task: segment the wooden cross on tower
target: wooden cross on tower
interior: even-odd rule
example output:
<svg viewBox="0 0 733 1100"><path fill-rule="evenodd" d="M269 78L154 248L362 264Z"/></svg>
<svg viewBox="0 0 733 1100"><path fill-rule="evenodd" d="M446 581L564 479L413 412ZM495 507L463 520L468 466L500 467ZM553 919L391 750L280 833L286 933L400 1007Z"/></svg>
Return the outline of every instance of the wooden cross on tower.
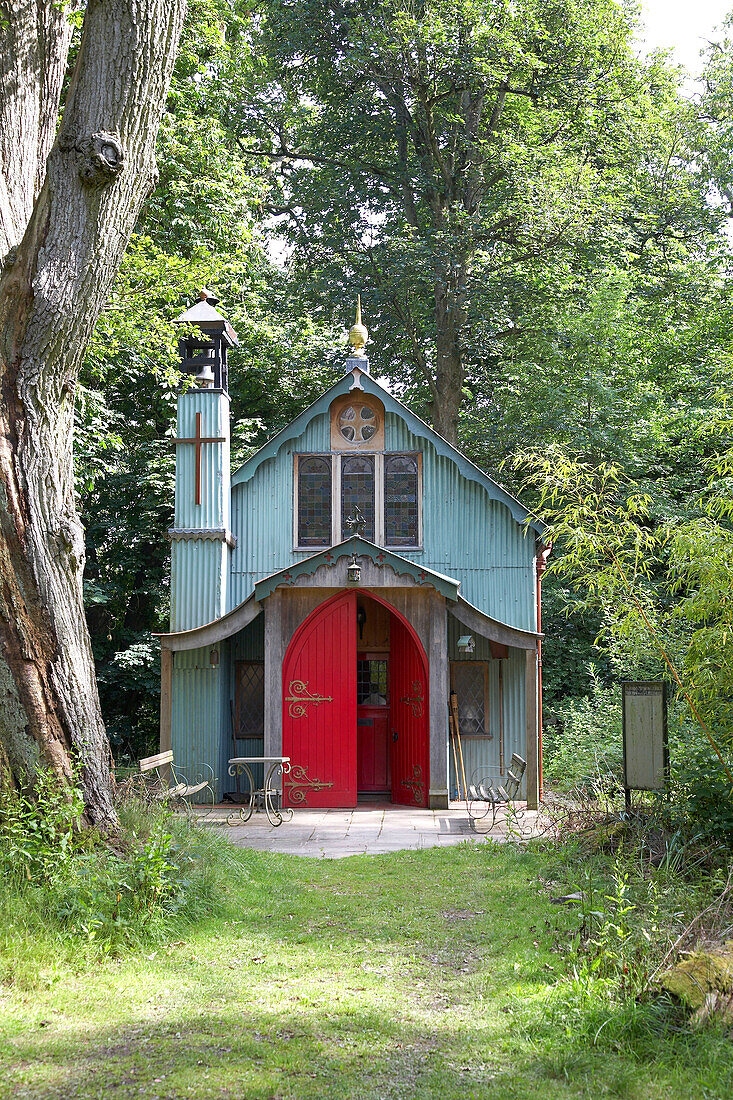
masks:
<svg viewBox="0 0 733 1100"><path fill-rule="evenodd" d="M207 443L213 443L226 442L225 437L203 437L201 434L201 412L196 412L196 423L195 436L191 438L177 438L172 441L174 446L181 444L191 444L195 445L195 505L201 505L201 468L202 444Z"/></svg>

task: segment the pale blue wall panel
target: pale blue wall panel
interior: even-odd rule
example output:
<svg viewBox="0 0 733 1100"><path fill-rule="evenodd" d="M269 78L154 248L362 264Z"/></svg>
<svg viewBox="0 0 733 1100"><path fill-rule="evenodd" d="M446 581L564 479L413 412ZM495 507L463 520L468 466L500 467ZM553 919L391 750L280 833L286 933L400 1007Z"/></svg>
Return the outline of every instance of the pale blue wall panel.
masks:
<svg viewBox="0 0 733 1100"><path fill-rule="evenodd" d="M229 399L225 394L211 390L195 389L179 396L178 403L177 437L188 439L195 437L197 413L201 413L201 436L214 438L223 437L228 441L222 444L201 444L201 504L195 504L196 447L192 444L179 444L177 448L175 514L174 526L178 528L226 528L230 526L229 503L230 464L229 455Z"/></svg>
<svg viewBox="0 0 733 1100"><path fill-rule="evenodd" d="M260 613L247 627L232 636L231 641L233 660L240 660L259 661L264 660L264 628L265 618L264 613Z"/></svg>
<svg viewBox="0 0 733 1100"><path fill-rule="evenodd" d="M192 629L218 618L226 609L227 591L230 579L228 572L228 549L223 542L211 539L175 539L172 546L171 581L171 631Z"/></svg>
<svg viewBox="0 0 733 1100"><path fill-rule="evenodd" d="M398 552L403 556L460 580L462 596L492 617L523 629L534 629L536 621L534 590L535 537L516 521L506 505L491 498L483 485L462 476L454 460L438 453L432 443L412 435L397 414L389 413L386 418L386 446L389 451L423 451L423 550ZM328 451L330 444L330 427L327 413L316 416L298 439L286 441L274 457L264 461L249 481L235 485L232 495L232 527L238 542L232 557L232 583L228 607L233 608L249 595L257 581L303 558L304 552L293 552L293 452Z"/></svg>
<svg viewBox="0 0 733 1100"><path fill-rule="evenodd" d="M389 413L386 419L386 446L388 450L402 451L421 450L423 454L423 551L400 550L401 555L456 578L461 582L461 596L492 617L523 629L535 629L536 619L534 587L535 536L532 530L527 531L516 521L503 503L493 500L483 486L462 476L457 466L449 457L438 454L432 444L411 434L398 416Z"/></svg>
<svg viewBox="0 0 733 1100"><path fill-rule="evenodd" d="M233 529L237 542L231 557L231 580L230 607L235 607L251 593L255 582L285 567L293 560L292 547L292 525L293 493L292 454L286 451L262 464L251 481L233 487Z"/></svg>
<svg viewBox="0 0 733 1100"><path fill-rule="evenodd" d="M174 654L172 678L172 746L175 764L191 778L195 776L197 767L203 763L211 765L217 779L217 799L221 788L221 731L220 704L221 682L220 666L212 667L210 663L210 647Z"/></svg>
<svg viewBox="0 0 733 1100"><path fill-rule="evenodd" d="M502 661L504 732L504 775L509 765L512 754L516 752L526 760L525 651L510 649L508 658ZM482 773L488 770L493 774L498 774L500 761L499 744L499 660L494 660L489 664L490 727L493 737L489 739L462 738L462 744L465 772L469 784L480 778ZM451 798L457 798L456 780L451 746L449 755L450 767L450 786ZM526 797L524 782L521 788L521 797Z"/></svg>

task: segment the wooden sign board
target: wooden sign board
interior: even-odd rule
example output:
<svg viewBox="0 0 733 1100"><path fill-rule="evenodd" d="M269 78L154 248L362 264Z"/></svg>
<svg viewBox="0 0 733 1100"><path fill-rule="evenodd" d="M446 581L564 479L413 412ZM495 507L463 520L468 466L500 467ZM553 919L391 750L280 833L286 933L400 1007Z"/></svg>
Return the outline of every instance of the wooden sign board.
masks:
<svg viewBox="0 0 733 1100"><path fill-rule="evenodd" d="M624 783L627 790L662 790L666 788L669 775L669 759L667 733L667 683L652 681L639 681L622 683L623 703L623 737Z"/></svg>

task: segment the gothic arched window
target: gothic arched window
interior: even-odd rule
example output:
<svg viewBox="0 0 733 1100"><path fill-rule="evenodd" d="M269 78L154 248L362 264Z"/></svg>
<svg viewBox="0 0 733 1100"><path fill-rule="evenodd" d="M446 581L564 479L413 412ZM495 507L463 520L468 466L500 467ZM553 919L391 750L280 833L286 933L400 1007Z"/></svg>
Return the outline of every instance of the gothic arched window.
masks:
<svg viewBox="0 0 733 1100"><path fill-rule="evenodd" d="M330 457L315 456L301 458L298 464L298 545L304 547L318 547L331 545L331 520L332 478Z"/></svg>
<svg viewBox="0 0 733 1100"><path fill-rule="evenodd" d="M342 539L346 539L356 532L372 542L375 536L375 460L373 455L350 455L342 457L341 478L341 515ZM357 514L357 508L363 519L361 529L357 531L354 525L349 523Z"/></svg>
<svg viewBox="0 0 733 1100"><path fill-rule="evenodd" d="M384 522L385 546L404 547L417 545L419 540L418 491L418 465L416 457L409 455L387 455L384 461Z"/></svg>

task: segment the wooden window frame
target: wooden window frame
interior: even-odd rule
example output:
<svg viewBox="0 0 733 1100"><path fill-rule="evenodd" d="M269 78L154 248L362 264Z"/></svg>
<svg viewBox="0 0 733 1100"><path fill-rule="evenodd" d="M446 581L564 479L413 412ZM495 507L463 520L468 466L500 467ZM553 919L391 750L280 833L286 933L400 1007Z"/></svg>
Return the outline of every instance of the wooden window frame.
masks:
<svg viewBox="0 0 733 1100"><path fill-rule="evenodd" d="M235 727L233 733L235 740L259 740L259 736L253 736L246 738L238 736L241 723L241 714L240 709L242 701L238 691L238 666L243 665L262 668L263 682L263 694L262 739L264 739L265 732L264 719L264 696L266 685L264 678L264 659L237 658L233 663L234 671L234 719Z"/></svg>
<svg viewBox="0 0 733 1100"><path fill-rule="evenodd" d="M417 451L376 451L363 448L360 452L356 450L293 453L293 504L292 543L294 551L314 553L338 544L341 540L341 503L342 459L360 453L374 459L375 495L375 544L391 552L398 553L402 551L414 552L423 550L423 472L422 453ZM387 547L385 540L385 496L384 492L385 458L394 456L416 458L417 464L418 541L414 545L398 547ZM299 527L298 521L299 507L299 460L316 457L330 459L332 496L331 505L331 543L320 546L301 546L298 541Z"/></svg>
<svg viewBox="0 0 733 1100"><path fill-rule="evenodd" d="M335 543L335 536L337 532L334 513L334 489L335 471L338 464L334 462L334 455L329 452L307 452L293 454L293 527L292 531L293 547L294 551L314 553L327 548ZM303 546L299 544L299 469L300 461L311 458L319 458L328 459L331 464L331 541L320 546ZM340 473L339 475L339 489L340 487Z"/></svg>
<svg viewBox="0 0 733 1100"><path fill-rule="evenodd" d="M383 402L375 396L359 392L350 392L335 398L330 407L331 447L332 451L376 453L385 449L385 410ZM339 419L343 409L348 406L362 404L374 409L377 419L377 427L373 436L367 440L349 441L342 436L339 424Z"/></svg>
<svg viewBox="0 0 733 1100"><path fill-rule="evenodd" d="M360 452L351 451L338 453L337 458L339 489L338 499L332 501L332 509L336 509L338 513L338 525L336 529L339 536L338 541L342 541L342 498L341 494L342 478L342 469L344 461L356 458L374 458L374 541L376 545L382 546L384 541L380 541L383 535L383 510L380 512L380 485L382 486L381 499L383 504L383 453L364 450Z"/></svg>
<svg viewBox="0 0 733 1100"><path fill-rule="evenodd" d="M454 667L458 665L476 667L483 667L484 723L484 732L480 734L465 734L461 732L462 740L485 740L494 738L490 726L490 699L489 676L489 662L472 660L451 660L449 664L450 690L454 692Z"/></svg>
<svg viewBox="0 0 733 1100"><path fill-rule="evenodd" d="M379 545L392 552L399 553L404 550L411 552L423 550L423 505L422 452L412 452L390 451L382 453L381 482L381 541ZM386 545L385 528L385 474L384 462L387 457L407 457L416 459L417 473L417 543L407 546L390 546Z"/></svg>

